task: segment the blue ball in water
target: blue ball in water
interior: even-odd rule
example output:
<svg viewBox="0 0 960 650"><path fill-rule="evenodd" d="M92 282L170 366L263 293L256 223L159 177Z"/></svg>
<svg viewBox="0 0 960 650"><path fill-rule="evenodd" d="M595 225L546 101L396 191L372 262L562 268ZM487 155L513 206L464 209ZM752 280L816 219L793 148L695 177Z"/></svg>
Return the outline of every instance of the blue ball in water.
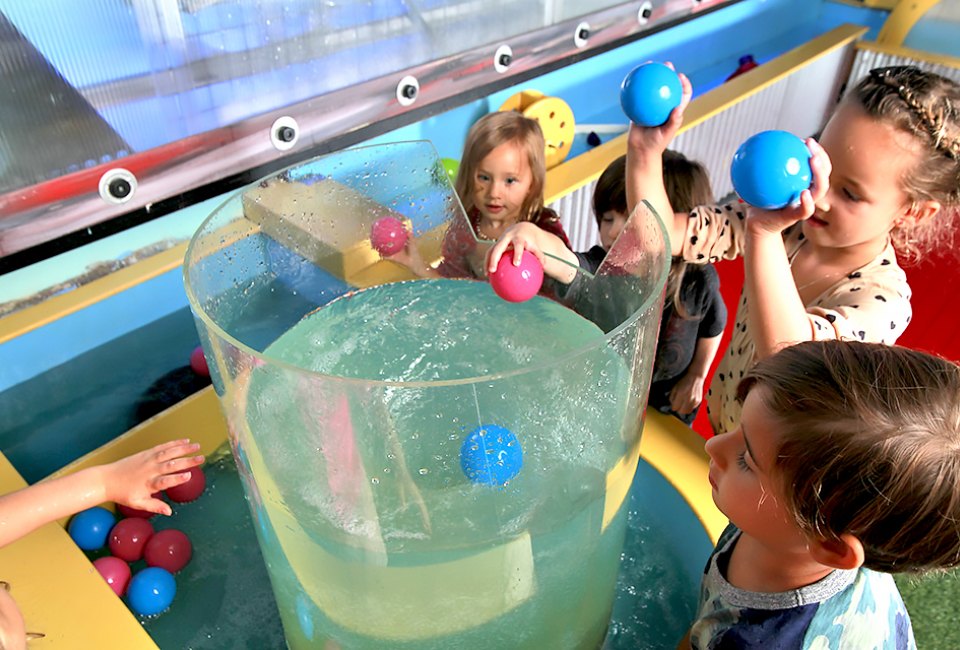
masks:
<svg viewBox="0 0 960 650"><path fill-rule="evenodd" d="M110 530L114 527L115 519L113 513L102 507L97 506L77 513L71 520L68 526L68 533L74 541L81 549L89 551L97 550L105 546Z"/></svg>
<svg viewBox="0 0 960 650"><path fill-rule="evenodd" d="M465 475L473 482L495 486L503 486L520 472L523 462L523 454L519 441L509 429L494 424L486 424L478 427L469 433L463 441L460 454L461 467Z"/></svg>
<svg viewBox="0 0 960 650"><path fill-rule="evenodd" d="M809 188L812 180L812 173L810 165L810 153L803 140L787 131L771 130L755 134L742 143L732 158L731 178L734 189L745 202L758 208L770 210L780 209L797 202L802 191Z"/></svg>
<svg viewBox="0 0 960 650"><path fill-rule="evenodd" d="M623 111L631 121L639 125L649 127L660 126L666 122L674 108L680 105L682 94L682 88L679 76L674 70L662 63L649 62L635 68L627 74L621 85L620 100Z"/></svg>
<svg viewBox="0 0 960 650"><path fill-rule="evenodd" d="M176 582L172 574L167 570L157 567L150 567L140 571L133 576L128 586L127 597L130 608L138 615L147 616L158 614L166 610L172 602L176 593Z"/></svg>

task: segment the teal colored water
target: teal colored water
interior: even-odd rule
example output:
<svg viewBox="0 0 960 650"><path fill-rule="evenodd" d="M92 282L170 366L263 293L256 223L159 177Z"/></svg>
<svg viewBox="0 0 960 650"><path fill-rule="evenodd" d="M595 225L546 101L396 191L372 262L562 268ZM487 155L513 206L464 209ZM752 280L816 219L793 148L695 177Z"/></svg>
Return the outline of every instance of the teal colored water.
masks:
<svg viewBox="0 0 960 650"><path fill-rule="evenodd" d="M346 296L308 315L267 349L266 357L312 371L306 373L269 361L253 370L235 431L247 491L258 512L259 533L290 648L310 648L331 641L344 648L404 647L431 648L597 648L609 625L626 519L623 496L632 476L611 473L637 435L639 405L631 366L595 325L557 303L540 297L517 305L498 299L486 283L443 280L385 285ZM473 483L460 467L460 446L472 430L489 424L510 429L522 450L522 468L505 486ZM344 382L329 375L393 383ZM608 488L619 480L625 491Z"/></svg>

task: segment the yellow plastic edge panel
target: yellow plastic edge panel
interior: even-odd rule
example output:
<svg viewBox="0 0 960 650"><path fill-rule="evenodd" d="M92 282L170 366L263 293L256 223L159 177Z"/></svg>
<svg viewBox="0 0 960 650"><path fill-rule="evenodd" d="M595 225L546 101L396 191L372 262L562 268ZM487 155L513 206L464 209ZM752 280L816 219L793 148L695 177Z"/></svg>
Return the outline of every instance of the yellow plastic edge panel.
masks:
<svg viewBox="0 0 960 650"><path fill-rule="evenodd" d="M657 470L680 494L700 521L714 544L729 521L717 508L712 499L712 490L708 478L709 471L707 454L704 450L704 440L694 431L675 418L648 408L641 443L641 457Z"/></svg>
<svg viewBox="0 0 960 650"><path fill-rule="evenodd" d="M156 650L157 646L122 601L118 598L62 527L52 522L23 538L0 549L0 578L11 584L11 594L22 612L28 632L43 633L44 637L30 643L29 648L57 649L102 648L133 650ZM26 487L26 483L4 456L0 453L0 490L4 493Z"/></svg>
<svg viewBox="0 0 960 650"><path fill-rule="evenodd" d="M938 4L940 0L911 0L907 1L901 0L895 6L878 33L877 42L884 45L893 46L900 46L914 26L929 9Z"/></svg>

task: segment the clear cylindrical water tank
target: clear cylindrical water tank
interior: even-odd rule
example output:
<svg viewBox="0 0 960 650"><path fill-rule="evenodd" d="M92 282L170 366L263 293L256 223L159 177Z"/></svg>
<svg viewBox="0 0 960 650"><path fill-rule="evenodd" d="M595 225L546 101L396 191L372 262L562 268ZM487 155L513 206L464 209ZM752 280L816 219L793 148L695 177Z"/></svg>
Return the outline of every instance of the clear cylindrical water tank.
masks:
<svg viewBox="0 0 960 650"><path fill-rule="evenodd" d="M483 279L414 279L403 266L382 259L369 242L372 223L389 216L403 223L425 263L463 253L460 268L480 268L489 243L476 239L439 158L429 142L409 142L346 150L300 164L238 191L207 219L191 241L184 268L187 291L223 411L290 648L598 648L609 622L626 519L625 499L635 471L669 259L663 225L644 203L633 215L596 275L581 272L569 288L546 283L543 294L516 305L499 299Z"/></svg>

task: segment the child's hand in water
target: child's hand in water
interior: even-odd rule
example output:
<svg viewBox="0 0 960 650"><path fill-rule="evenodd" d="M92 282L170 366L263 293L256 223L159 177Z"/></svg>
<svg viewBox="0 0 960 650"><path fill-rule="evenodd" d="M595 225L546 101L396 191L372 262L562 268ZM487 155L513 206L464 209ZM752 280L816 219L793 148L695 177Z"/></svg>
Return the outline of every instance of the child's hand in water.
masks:
<svg viewBox="0 0 960 650"><path fill-rule="evenodd" d="M170 505L152 495L157 492L185 483L190 479L189 470L202 464L205 457L196 454L200 446L186 438L158 445L148 450L135 454L101 467L103 483L107 500L158 514L171 515Z"/></svg>
<svg viewBox="0 0 960 650"><path fill-rule="evenodd" d="M682 91L680 104L672 111L666 123L656 127L643 127L631 122L628 134L628 148L638 152L646 152L659 157L666 150L676 134L683 121L683 114L692 97L692 85L688 78L682 73L678 73ZM667 67L673 68L672 63L666 62Z"/></svg>
<svg viewBox="0 0 960 650"><path fill-rule="evenodd" d="M829 179L832 166L828 155L815 139L809 137L805 142L811 153L810 163L812 174L811 188L802 192L798 202L776 211L769 211L751 207L747 211L747 233L763 235L768 234L780 235L784 230L798 222L814 216L816 211L816 204L825 197L829 188Z"/></svg>

